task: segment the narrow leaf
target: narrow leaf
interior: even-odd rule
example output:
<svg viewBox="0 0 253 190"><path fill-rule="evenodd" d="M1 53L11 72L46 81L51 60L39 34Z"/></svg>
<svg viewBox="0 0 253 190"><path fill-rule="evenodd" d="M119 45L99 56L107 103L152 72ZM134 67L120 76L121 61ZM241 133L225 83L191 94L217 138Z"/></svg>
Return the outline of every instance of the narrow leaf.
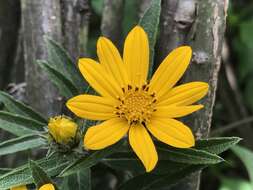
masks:
<svg viewBox="0 0 253 190"><path fill-rule="evenodd" d="M76 174L69 175L71 176L64 177L64 180L61 187L62 190L72 190L74 186L75 188L75 190L91 190L91 173L89 168L87 169L82 170L78 171Z"/></svg>
<svg viewBox="0 0 253 190"><path fill-rule="evenodd" d="M56 42L48 37L45 37L48 49L48 60L51 64L52 62L51 66L63 75L75 85L76 89L79 89L79 93L80 93L84 92L85 88L85 82L79 71L76 66L72 61L68 53Z"/></svg>
<svg viewBox="0 0 253 190"><path fill-rule="evenodd" d="M45 124L38 121L36 121L32 119L18 115L14 114L8 112L0 111L0 128L9 132L15 135L20 136L26 135L29 134L35 134L39 132L37 131L43 131L43 126L44 128Z"/></svg>
<svg viewBox="0 0 253 190"><path fill-rule="evenodd" d="M129 180L120 187L120 190L130 190L134 188L141 190L150 190L158 188L162 188L164 187L168 188L179 182L181 180L192 173L196 172L203 169L210 164L194 164L195 161L191 159L192 164L182 163L186 160L181 160L183 155L179 155L181 158L178 159L181 161L174 160L176 157L172 159L165 155L160 159L156 168L152 173L147 173L139 175ZM240 141L240 138L234 137L229 138L224 137L220 138L214 138L207 140L203 140L197 141L195 148L203 149L199 151L205 150L215 154L219 154L231 147ZM163 149L168 145L161 144L160 145ZM164 150L158 150L159 152ZM173 161L165 160L168 159ZM191 148L187 150L192 150ZM190 152L186 152L187 154ZM179 151L180 154L182 153Z"/></svg>
<svg viewBox="0 0 253 190"><path fill-rule="evenodd" d="M40 137L32 135L26 135L28 136L24 136L20 137L5 141L1 143L0 144L0 156L5 155L22 151L30 149L37 148L43 146L47 144L45 140Z"/></svg>
<svg viewBox="0 0 253 190"><path fill-rule="evenodd" d="M51 183L51 184L53 183L50 178L42 168L35 162L31 160L29 163L30 168L33 179L35 184L36 184L37 188L38 188L45 184Z"/></svg>
<svg viewBox="0 0 253 190"><path fill-rule="evenodd" d="M215 155L225 151L239 142L241 139L237 137L220 137L218 138L212 138L208 139L198 140L194 149L185 150L181 149L174 149L164 144L157 142L159 148L160 145L163 149L161 150L158 148L159 156L159 163L153 173L164 173L164 171L173 170L174 165L178 168L180 168L180 163L189 164L209 164L221 161L223 159ZM129 151L114 154L107 158L103 159L103 163L115 169L120 170L129 170L135 173L143 173L143 167L140 161L135 157L133 153L129 152L131 150L126 147L125 149ZM213 155L215 160L209 159L209 158L211 152L211 159ZM173 151L172 154L168 151ZM208 159L206 161L206 155ZM176 151L176 154L173 152ZM201 159L198 158L201 157Z"/></svg>
<svg viewBox="0 0 253 190"><path fill-rule="evenodd" d="M67 176L82 170L89 168L93 166L104 158L114 153L121 147L122 143L122 141L119 142L109 147L92 153L86 157L80 159L75 162L67 167L61 172L60 176Z"/></svg>
<svg viewBox="0 0 253 190"><path fill-rule="evenodd" d="M141 25L147 33L149 38L150 56L150 62L149 77L151 76L152 72L154 58L154 49L156 41L159 23L160 14L161 10L161 0L152 0L152 1L149 8L146 10L142 18L140 19L139 23L140 27Z"/></svg>
<svg viewBox="0 0 253 190"><path fill-rule="evenodd" d="M50 79L56 86L59 90L61 95L65 97L66 98L70 98L78 94L79 94L78 90L74 85L66 76L61 73L56 69L51 66L47 61L38 60L37 62L42 69L47 73Z"/></svg>
<svg viewBox="0 0 253 190"><path fill-rule="evenodd" d="M130 190L134 189L143 190L152 190L161 188L165 187L168 188L175 184L182 179L188 176L192 173L196 172L206 167L203 165L186 165L185 167L181 168L176 171L170 172L164 175L158 175L150 173L146 173L133 178L129 180L120 187L119 190Z"/></svg>
<svg viewBox="0 0 253 190"><path fill-rule="evenodd" d="M8 94L2 91L0 91L0 102L3 102L7 110L12 113L25 116L34 119L32 120L36 120L42 123L47 123L47 120L40 115L40 114L35 111L30 107L26 105L21 102L17 101L12 97Z"/></svg>
<svg viewBox="0 0 253 190"><path fill-rule="evenodd" d="M9 189L12 187L21 186L19 185L29 184L33 183L33 178L32 178L30 169L28 164L27 164L13 170L1 176L0 177L0 190L4 190ZM44 158L42 159L37 161L37 164L42 168L43 168L46 173L51 177L57 176L62 170L64 168L74 159L75 159L73 155L68 155L56 154L58 155L54 155L47 159L48 158Z"/></svg>
<svg viewBox="0 0 253 190"><path fill-rule="evenodd" d="M193 164L216 164L220 162L224 161L222 158L217 155L213 154L203 150L198 150L193 148L185 149L170 148L166 145L159 142L157 143L157 147L159 154L160 159L164 160L168 160L180 163Z"/></svg>
<svg viewBox="0 0 253 190"><path fill-rule="evenodd" d="M219 154L227 150L241 141L241 138L237 137L218 137L216 138L212 138L200 140L197 141L196 146L195 148L198 149L204 150L214 154Z"/></svg>

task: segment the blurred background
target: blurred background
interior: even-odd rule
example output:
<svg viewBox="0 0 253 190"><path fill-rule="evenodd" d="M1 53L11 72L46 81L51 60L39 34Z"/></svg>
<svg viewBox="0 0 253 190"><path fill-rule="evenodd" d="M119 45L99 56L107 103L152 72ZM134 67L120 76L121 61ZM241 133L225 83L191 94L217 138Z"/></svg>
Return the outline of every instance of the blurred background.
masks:
<svg viewBox="0 0 253 190"><path fill-rule="evenodd" d="M215 107L214 108L212 126L209 136L238 136L243 138L240 149L229 151L223 155L227 162L209 168L203 171L201 186L201 190L252 190L251 185L253 182L253 130L252 126L253 118L253 1L249 0L230 0L228 12L226 33L223 45L222 60L219 76ZM37 32L29 32L31 28L36 27L37 23L45 24L41 15L45 17L50 16L50 10L40 9L44 6L53 6L53 9L58 10L57 4L52 3L47 5L42 2L37 8L31 3L21 3L17 0L0 0L0 89L8 92L16 98L28 103L25 93L29 88L25 82L25 78L33 81L33 89L37 89L41 97L41 89L53 89L48 83L42 86L38 85L37 81L43 78L42 74L37 78L32 76L39 72L31 66L34 55L29 54L29 51L36 47L35 55L40 55L39 59L44 57L42 38L43 34L48 33L61 43L61 38L57 34L51 33L52 28L46 26L38 27ZM96 57L96 42L101 33L101 26L104 0L92 0L90 1L77 1L81 2L77 11L78 15L70 11L72 6L71 1L66 1L63 10L68 14L64 14L65 24L61 26L64 46L70 53L73 59L77 59L78 56L85 56ZM124 16L118 20L122 25L122 36L124 37L133 26L137 24L140 17L146 5L138 6L138 1L132 0L127 0L124 7L120 8ZM31 151L14 156L0 157L0 167L13 167L25 162L27 158L38 154ZM11 136L6 132L0 130L0 142ZM51 115L55 110L45 113L46 108L37 105L37 109L46 114ZM118 46L122 45L122 38L117 39L117 33L113 40ZM50 17L53 27L57 27L58 18ZM77 47L73 41L78 40L75 38L82 38ZM52 105L56 105L60 100L54 97ZM36 102L36 97L31 93L29 98L33 98ZM26 28L21 28L21 22L25 23ZM80 31L75 35L76 30Z"/></svg>

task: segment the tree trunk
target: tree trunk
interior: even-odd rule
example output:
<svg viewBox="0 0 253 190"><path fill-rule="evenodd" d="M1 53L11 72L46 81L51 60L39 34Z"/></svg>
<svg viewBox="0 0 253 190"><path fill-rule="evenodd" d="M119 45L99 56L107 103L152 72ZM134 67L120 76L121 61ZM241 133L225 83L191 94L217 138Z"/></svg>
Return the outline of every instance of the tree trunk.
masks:
<svg viewBox="0 0 253 190"><path fill-rule="evenodd" d="M15 61L15 55L18 36L19 27L20 19L20 2L16 0L1 0L0 3L0 45L1 43L0 50L0 89L1 89L5 88L8 83L10 82L11 78L11 70Z"/></svg>
<svg viewBox="0 0 253 190"><path fill-rule="evenodd" d="M87 0L61 0L62 12L62 27L64 40L63 38L63 44L66 49L70 54L71 55L74 62L76 62L77 59L80 55L83 56L87 55L87 48L88 32L89 10L89 1Z"/></svg>
<svg viewBox="0 0 253 190"><path fill-rule="evenodd" d="M120 47L122 42L122 24L124 5L124 0L104 0L104 5L102 17L101 26L101 31L102 35L112 40L117 47Z"/></svg>
<svg viewBox="0 0 253 190"><path fill-rule="evenodd" d="M22 18L24 41L24 50L26 66L27 98L28 102L35 108L49 117L60 113L62 106L61 98L57 90L48 79L47 75L41 71L41 70L34 62L38 59L47 59L47 51L44 39L45 35L49 36L56 41L64 45L75 62L79 55L86 52L87 37L88 29L88 18L86 13L88 12L88 0L82 0L73 1L67 0L35 0L22 0Z"/></svg>
<svg viewBox="0 0 253 190"><path fill-rule="evenodd" d="M187 44L192 46L193 50L193 56L192 63L187 71L183 80L184 82L195 81L205 81L209 83L210 87L208 95L200 102L204 104L205 108L189 117L185 121L187 125L191 126L197 139L204 137L205 139L207 137L211 126L212 112L215 99L215 94L217 86L218 73L220 66L222 45L225 28L228 1L212 0L165 0L162 5L160 36L158 51L160 53L158 58L159 62L174 48L180 45ZM172 188L178 190L195 190L199 189L200 173L196 173L186 179L181 183Z"/></svg>
<svg viewBox="0 0 253 190"><path fill-rule="evenodd" d="M27 87L26 92L28 101L34 108L38 110L42 113L49 117L50 116L58 114L61 110L60 97L57 90L48 79L47 76L34 62L38 59L47 59L47 54L46 45L44 39L45 35L47 35L59 42L62 42L62 33L61 16L61 9L59 0L53 0L55 1L47 0L22 0L22 20L23 24L24 44L25 61L26 65L25 67Z"/></svg>

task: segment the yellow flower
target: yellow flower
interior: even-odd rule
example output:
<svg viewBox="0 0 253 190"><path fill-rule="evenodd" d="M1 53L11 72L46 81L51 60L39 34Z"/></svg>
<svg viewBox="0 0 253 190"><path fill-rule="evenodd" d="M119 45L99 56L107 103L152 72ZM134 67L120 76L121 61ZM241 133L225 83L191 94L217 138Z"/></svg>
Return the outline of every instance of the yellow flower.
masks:
<svg viewBox="0 0 253 190"><path fill-rule="evenodd" d="M9 190L28 190L26 186L27 185L21 185L23 186L14 187Z"/></svg>
<svg viewBox="0 0 253 190"><path fill-rule="evenodd" d="M76 134L78 125L69 118L65 116L57 116L50 119L48 124L49 132L57 143L64 144L66 144L70 142L75 139Z"/></svg>
<svg viewBox="0 0 253 190"><path fill-rule="evenodd" d="M202 98L208 92L208 84L203 82L191 82L177 87L173 87L182 76L189 64L193 50L188 46L182 46L172 51L164 60L154 74L149 83L147 79L149 64L149 47L147 35L140 26L136 26L127 36L124 46L123 60L118 51L109 39L103 37L99 38L97 45L97 52L100 63L88 58L79 59L79 68L83 76L89 83L101 96L89 95L85 94L74 97L67 102L67 107L79 117L94 120L106 120L100 124L89 128L84 138L84 147L88 149L95 150L102 149L115 143L128 133L129 141L132 148L144 165L147 172L151 171L155 166L158 160L157 152L149 132L160 141L177 148L188 148L194 146L195 142L194 137L190 129L181 122L173 119L184 116L203 108L203 105L191 105L195 102Z"/></svg>
<svg viewBox="0 0 253 190"><path fill-rule="evenodd" d="M50 184L46 184L40 187L39 190L55 190L54 186L53 185L49 183Z"/></svg>

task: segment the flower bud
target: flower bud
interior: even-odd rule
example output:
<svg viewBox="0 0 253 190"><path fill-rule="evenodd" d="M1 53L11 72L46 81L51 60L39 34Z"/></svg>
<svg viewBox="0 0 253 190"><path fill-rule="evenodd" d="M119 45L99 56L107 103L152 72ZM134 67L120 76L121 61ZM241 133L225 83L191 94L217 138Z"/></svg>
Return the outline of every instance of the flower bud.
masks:
<svg viewBox="0 0 253 190"><path fill-rule="evenodd" d="M48 125L49 132L55 141L60 144L67 144L75 140L76 135L78 126L76 123L71 120L71 118L64 116L55 116L57 117L50 118Z"/></svg>

